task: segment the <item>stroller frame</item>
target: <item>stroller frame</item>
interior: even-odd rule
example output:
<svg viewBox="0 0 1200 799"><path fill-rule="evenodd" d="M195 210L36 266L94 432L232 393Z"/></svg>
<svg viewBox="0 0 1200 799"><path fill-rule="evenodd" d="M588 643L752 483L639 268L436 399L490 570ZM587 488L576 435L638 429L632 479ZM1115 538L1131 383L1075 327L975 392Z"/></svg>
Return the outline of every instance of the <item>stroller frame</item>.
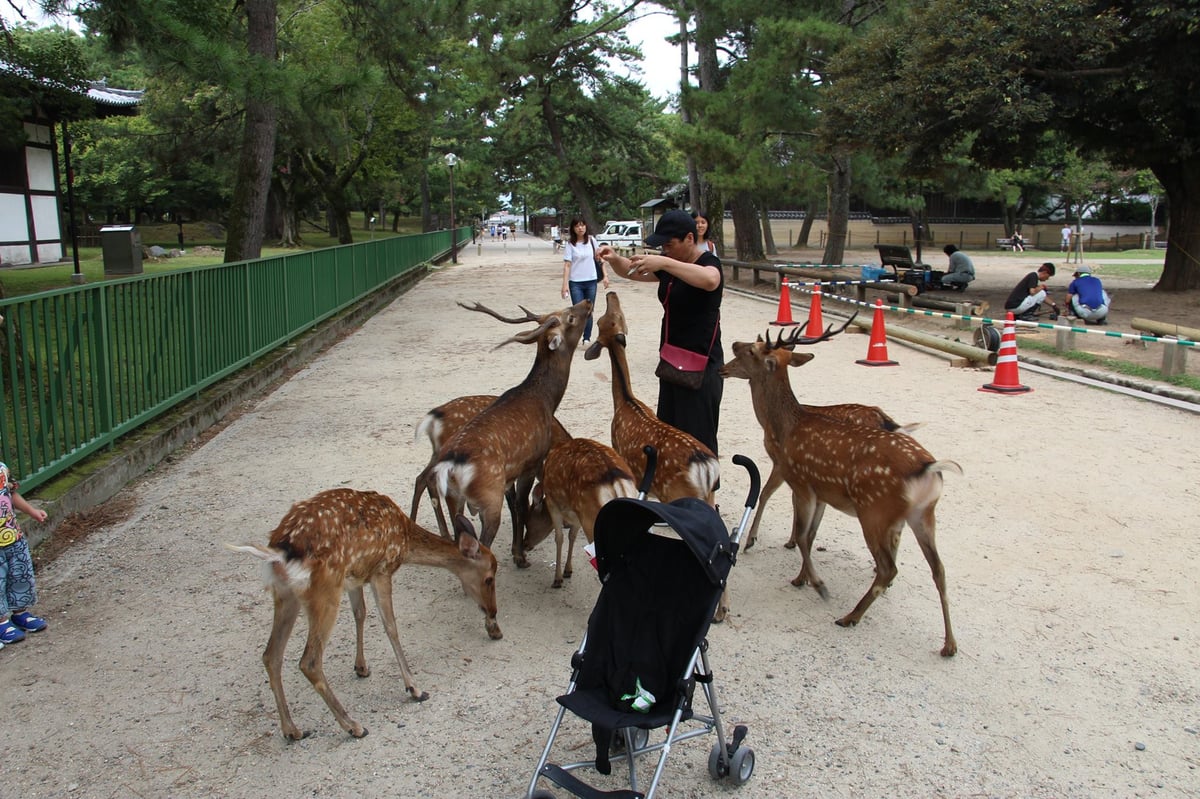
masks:
<svg viewBox="0 0 1200 799"><path fill-rule="evenodd" d="M571 658L572 671L567 693L558 698L559 709L527 789L526 799L553 799L554 794L537 786L544 779L582 799L605 797L640 799L653 797L663 775L669 753L675 744L715 732L717 739L709 752L708 769L713 780L731 777L735 785L745 784L754 770L754 751L744 744L748 727L738 724L727 739L708 651L707 631L737 555L738 542L756 505L760 488L758 470L751 460L738 454L732 460L750 473L751 489L739 524L727 535L717 511L699 500L688 498L668 504L621 498L604 505L596 524L597 565L603 584L582 642ZM622 604L640 607L639 579L668 564L689 573L679 579L698 578L707 583L708 602L696 602L694 592L678 598L674 607L653 606L658 615L681 620L674 647L664 647L668 659L684 666L676 671L672 662L663 665L658 676L651 668L647 677L656 679L655 694L661 701L645 713L619 706L632 697L614 692L610 676L617 671L617 684L628 686L638 670L648 668L639 643L662 636L664 629L649 611L632 623L634 646L627 647L626 627L631 622L607 611L620 611ZM559 764L549 760L568 710L591 724L597 747L597 759ZM580 779L572 772L593 767L607 775L610 762L626 764L630 788L606 792ZM638 790L638 758L658 753L658 760L645 793ZM709 713L698 713L692 706L696 682L701 685ZM670 528L679 538L662 536L650 528ZM665 738L651 742L651 732L665 727ZM693 558L681 564L677 555L686 548ZM637 654L626 660L624 647ZM651 585L644 591L664 590Z"/></svg>

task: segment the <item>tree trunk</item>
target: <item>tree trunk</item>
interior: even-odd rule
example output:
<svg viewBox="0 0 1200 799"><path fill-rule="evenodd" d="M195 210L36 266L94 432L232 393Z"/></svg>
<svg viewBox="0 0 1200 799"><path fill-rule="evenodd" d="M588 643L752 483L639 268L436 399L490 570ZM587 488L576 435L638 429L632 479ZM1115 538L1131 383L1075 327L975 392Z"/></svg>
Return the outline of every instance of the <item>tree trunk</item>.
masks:
<svg viewBox="0 0 1200 799"><path fill-rule="evenodd" d="M819 198L812 196L807 202L805 206L805 213L797 239L794 246L798 248L805 248L809 246L809 241L816 214L816 210L819 206Z"/></svg>
<svg viewBox="0 0 1200 799"><path fill-rule="evenodd" d="M762 234L766 255L771 256L777 255L778 251L773 237L773 233L769 216L769 210L765 203L761 209L761 222Z"/></svg>
<svg viewBox="0 0 1200 799"><path fill-rule="evenodd" d="M735 232L735 241L737 260L753 262L766 260L763 248L757 212L752 196L748 192L739 191L732 198L731 207Z"/></svg>
<svg viewBox="0 0 1200 799"><path fill-rule="evenodd" d="M1168 201L1168 242L1163 272L1154 291L1177 292L1200 288L1200 263L1195 254L1200 252L1200 156L1194 156L1185 161L1151 166L1152 170L1164 188Z"/></svg>
<svg viewBox="0 0 1200 799"><path fill-rule="evenodd" d="M828 236L825 250L822 257L822 264L841 264L844 256L848 228L851 175L851 166L849 156L836 156L832 158L833 171L831 177L829 210L828 211Z"/></svg>
<svg viewBox="0 0 1200 799"><path fill-rule="evenodd" d="M567 176L567 184L584 220L590 231L595 232L603 230L585 183L579 173L571 167L560 120L555 109L548 86L542 86L541 110L543 119L550 134L552 149L563 171Z"/></svg>
<svg viewBox="0 0 1200 799"><path fill-rule="evenodd" d="M265 229L266 200L270 184L277 127L277 109L264 89L257 87L247 93L243 136L231 205L224 261L228 263L260 257ZM244 5L247 15L248 51L264 72L272 69L276 56L276 0L245 0Z"/></svg>

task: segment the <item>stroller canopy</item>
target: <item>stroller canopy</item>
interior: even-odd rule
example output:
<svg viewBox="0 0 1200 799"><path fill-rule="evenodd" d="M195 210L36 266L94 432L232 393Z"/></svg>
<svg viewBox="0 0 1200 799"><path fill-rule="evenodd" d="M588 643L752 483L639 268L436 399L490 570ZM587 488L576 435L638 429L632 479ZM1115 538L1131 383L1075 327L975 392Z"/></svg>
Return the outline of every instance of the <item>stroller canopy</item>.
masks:
<svg viewBox="0 0 1200 799"><path fill-rule="evenodd" d="M668 504L630 498L617 498L605 504L598 513L595 525L595 539L598 569L601 580L606 580L614 564L624 558L637 558L639 549L646 545L646 531L659 522L666 523L685 544L713 586L724 587L734 561L735 547L721 518L714 508L696 498L683 498Z"/></svg>

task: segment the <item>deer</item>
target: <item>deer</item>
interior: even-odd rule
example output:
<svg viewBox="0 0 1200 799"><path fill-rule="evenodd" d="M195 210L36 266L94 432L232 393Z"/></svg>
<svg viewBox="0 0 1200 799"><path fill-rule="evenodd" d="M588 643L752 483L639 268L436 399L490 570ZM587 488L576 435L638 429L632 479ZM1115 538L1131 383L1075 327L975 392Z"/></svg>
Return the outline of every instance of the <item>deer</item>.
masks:
<svg viewBox="0 0 1200 799"><path fill-rule="evenodd" d="M791 581L797 588L809 584L826 600L829 592L812 565L811 548L824 507L828 505L857 518L876 566L872 585L852 611L835 622L844 628L857 625L873 601L889 587L897 574L896 555L905 523L911 528L930 567L941 605L944 627L943 658L955 655L958 647L951 628L944 567L936 548L936 506L941 494L944 472L963 473L956 461L937 460L908 434L848 422L806 410L797 400L787 380L779 375L790 365L806 364L813 356L791 352L794 346L828 340L834 333L831 325L820 336L800 337L799 329L775 342L733 343L733 361L727 367L750 381L752 403L767 440L776 442L772 458L793 493L793 534L803 557L800 573Z"/></svg>
<svg viewBox="0 0 1200 799"><path fill-rule="evenodd" d="M427 437L432 447L431 458L414 482L414 490L409 517L416 521L422 493L428 493L433 506L439 530L445 539L451 537L444 512L429 477L437 461L442 444L450 439L468 422L498 399L497 395L466 395L451 400L428 411L417 425L413 440L419 440L423 436ZM519 525L516 486L506 491L505 498L515 527ZM552 445L570 440L571 436L555 417L553 424ZM453 502L449 510L452 519L463 509Z"/></svg>
<svg viewBox="0 0 1200 799"><path fill-rule="evenodd" d="M592 307L589 300L552 313L537 315L519 305L525 316L508 318L478 303L461 306L469 310L485 313L510 325L536 321L537 327L502 342L496 349L514 341L538 346L534 363L524 381L509 389L443 444L429 477L440 497L462 502L481 515L481 542L490 547L499 529L502 502L508 487L517 482L512 551L513 562L521 569L529 565L524 553L522 522L527 517L529 492L554 439L554 415L567 388L572 359Z"/></svg>
<svg viewBox="0 0 1200 799"><path fill-rule="evenodd" d="M268 544L224 544L231 550L250 554L266 562L267 584L275 602L272 629L262 657L276 703L283 735L289 740L300 740L307 735L294 724L284 693L281 674L284 651L300 611L304 611L310 627L299 667L332 712L339 725L356 739L366 736L367 728L351 718L330 687L323 669L324 651L338 613L341 592L347 593L356 625L355 673L362 678L371 674L364 655L363 634L366 610L362 585L369 584L409 696L417 702L428 700L428 693L418 690L398 637L392 594L393 574L406 563L444 568L458 576L466 593L485 613L485 629L491 639L503 638L498 622L495 583L497 562L490 550L479 542L465 516L456 518L457 541L449 541L414 524L389 497L375 492L340 488L325 491L293 505L269 536Z"/></svg>
<svg viewBox="0 0 1200 799"><path fill-rule="evenodd" d="M593 541L596 515L604 504L617 497L635 497L638 493L634 478L626 461L613 448L591 439L575 438L552 447L545 460L541 481L535 489L524 541L524 550L532 549L553 531L556 545L555 572L551 587L562 588L564 578L572 577L572 554L578 531L582 529L588 544ZM564 525L569 527L567 554L565 565L562 557Z"/></svg>
<svg viewBox="0 0 1200 799"><path fill-rule="evenodd" d="M609 291L606 296L606 313L595 321L596 339L584 354L585 360L596 360L604 348L609 351L612 369L612 390L614 413L611 429L612 447L624 458L634 474L644 474L647 458L644 448L648 445L657 449L658 463L650 490L661 502L669 502L682 497L696 497L714 506L716 486L719 479L719 462L712 450L690 435L660 420L652 409L634 395L625 350L628 328L617 293Z"/></svg>
<svg viewBox="0 0 1200 799"><path fill-rule="evenodd" d="M744 549L748 551L755 545L761 520L768 500L784 481L783 473L779 466L781 459L781 444L795 424L798 416L793 405L785 405L776 410L775 425L770 430L764 425L764 447L772 461L773 467L764 485ZM816 413L847 422L890 431L910 434L921 426L919 422L902 426L879 407L853 403L826 405L797 404L798 408L808 413ZM724 378L739 378L748 380L755 369L766 368L766 359L755 357L735 358L723 366L721 373ZM751 381L751 392L767 390L767 380L782 381L781 391L788 396L794 396L790 385L788 369L772 367L769 375L762 381ZM798 367L811 360L813 356L793 355L790 364ZM765 342L761 335L754 346L770 349L770 331ZM793 535L785 545L786 549L796 548L797 542ZM819 526L824 506L817 511L814 523ZM803 325L796 330L806 329Z"/></svg>

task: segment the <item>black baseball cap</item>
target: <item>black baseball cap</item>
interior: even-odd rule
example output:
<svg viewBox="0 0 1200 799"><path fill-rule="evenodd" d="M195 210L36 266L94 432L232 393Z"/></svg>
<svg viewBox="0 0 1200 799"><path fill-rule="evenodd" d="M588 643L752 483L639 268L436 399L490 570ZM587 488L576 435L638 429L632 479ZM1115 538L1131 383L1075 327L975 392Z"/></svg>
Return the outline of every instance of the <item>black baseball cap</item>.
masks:
<svg viewBox="0 0 1200 799"><path fill-rule="evenodd" d="M673 239L684 239L689 232L695 240L698 236L695 221L688 212L680 210L669 210L661 217L656 225L653 233L644 240L649 247L659 247Z"/></svg>

